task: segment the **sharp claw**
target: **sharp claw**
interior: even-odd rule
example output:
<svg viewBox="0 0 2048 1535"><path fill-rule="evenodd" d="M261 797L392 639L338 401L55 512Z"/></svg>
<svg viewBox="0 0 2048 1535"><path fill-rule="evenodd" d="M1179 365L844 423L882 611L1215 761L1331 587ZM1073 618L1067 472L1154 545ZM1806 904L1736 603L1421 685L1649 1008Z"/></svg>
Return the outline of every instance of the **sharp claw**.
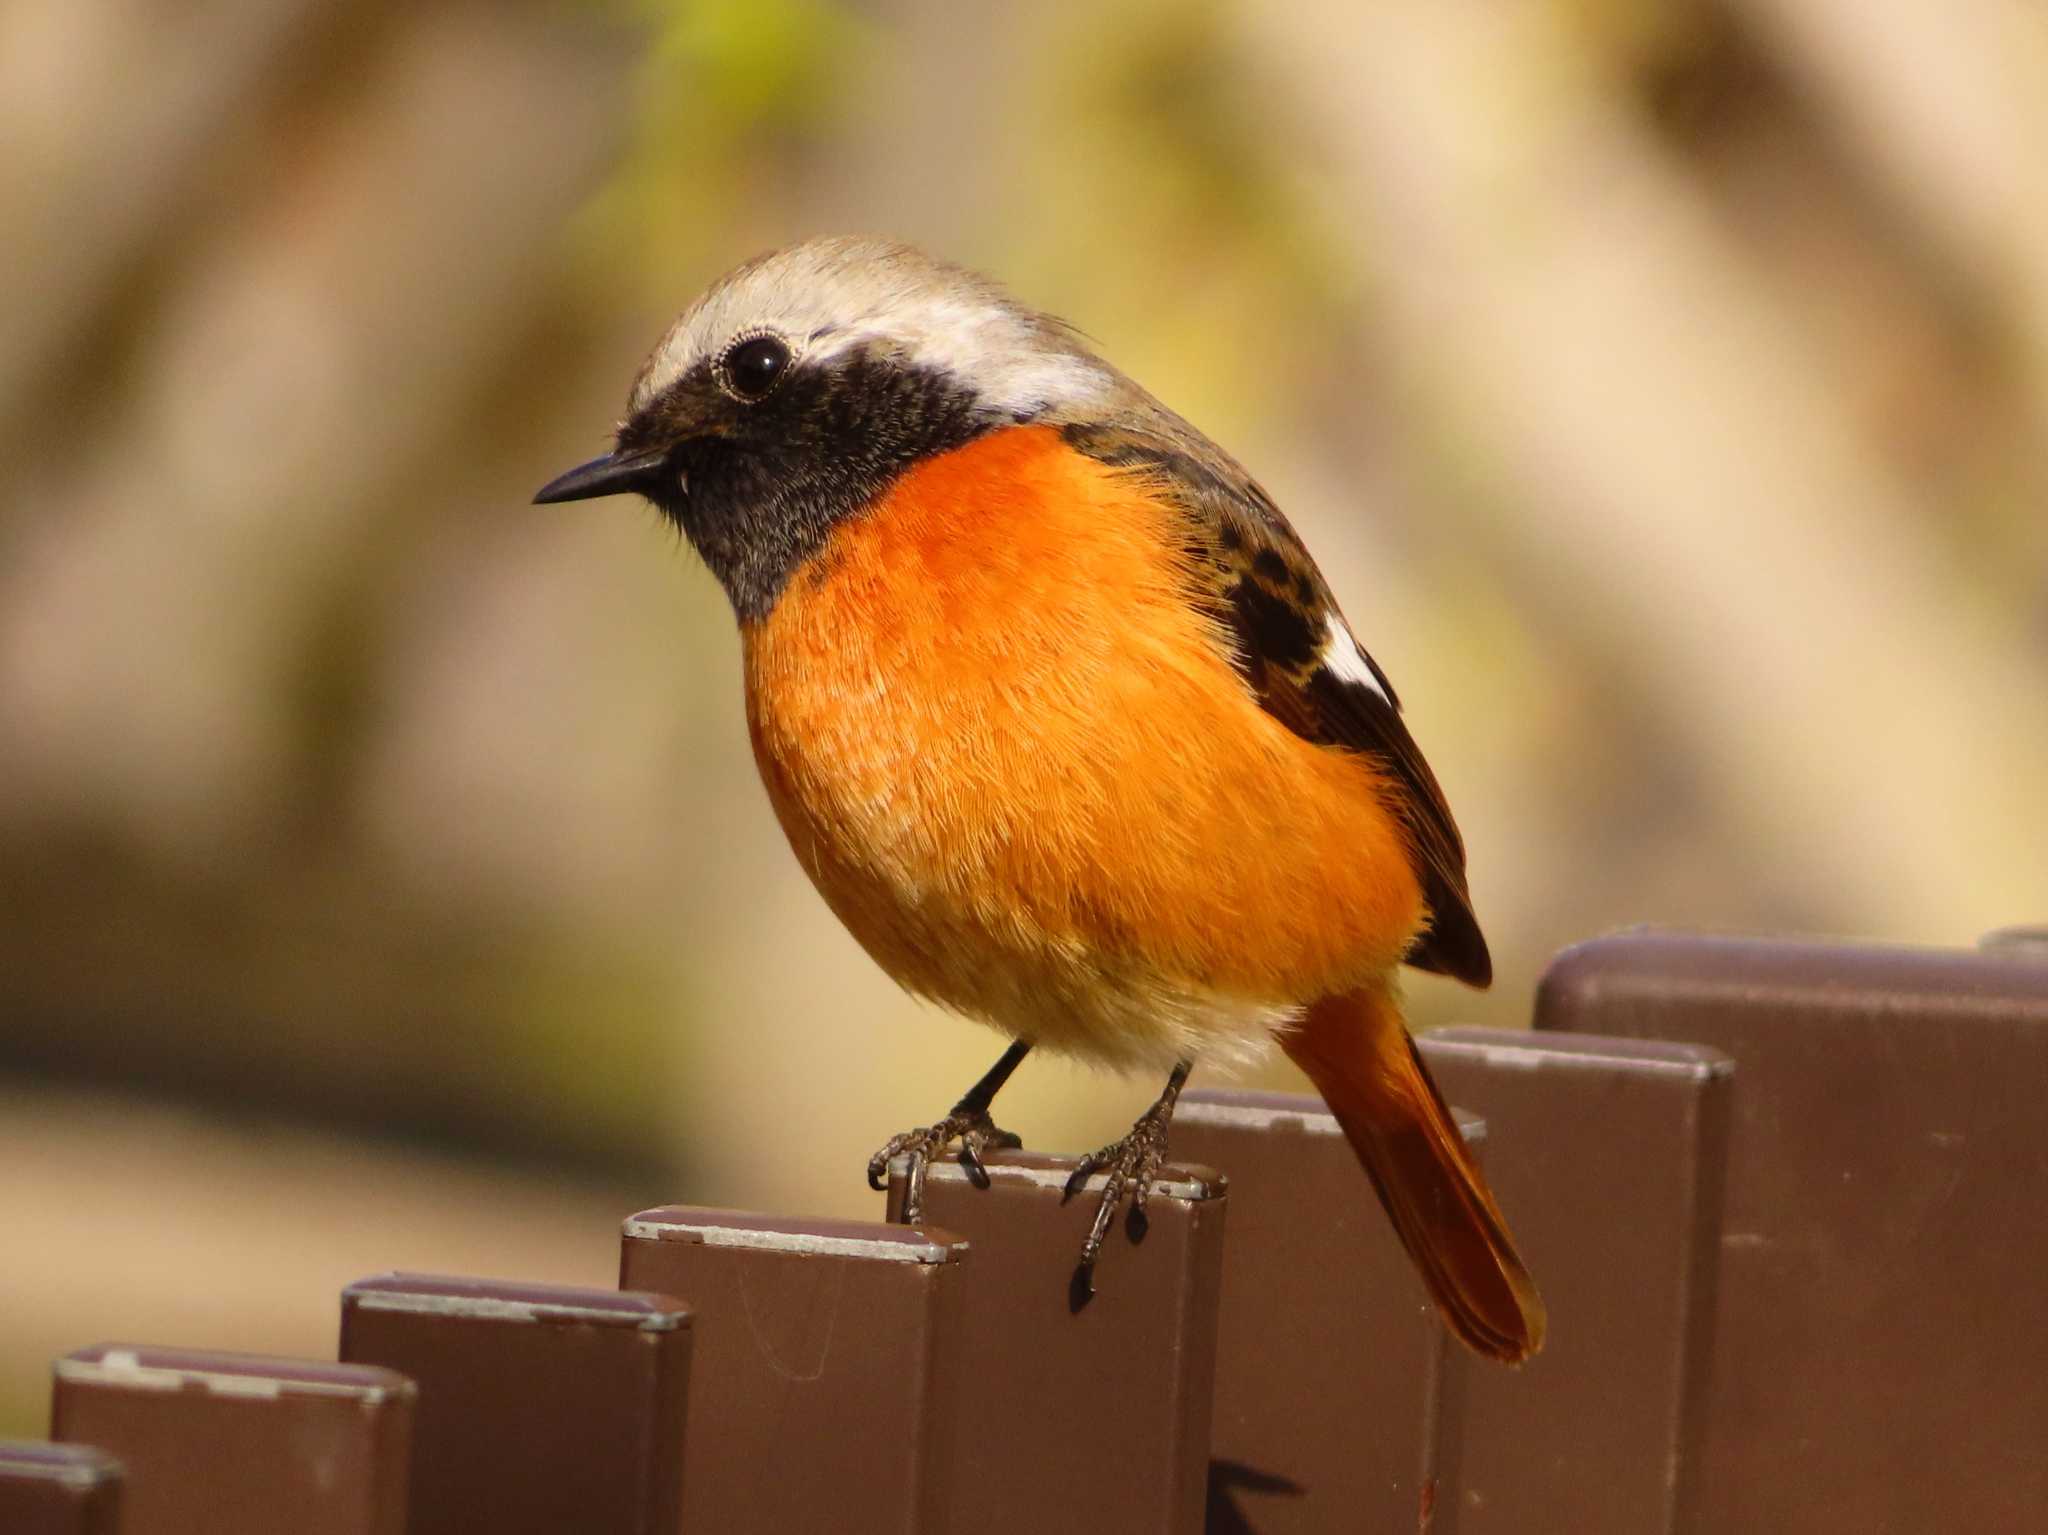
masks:
<svg viewBox="0 0 2048 1535"><path fill-rule="evenodd" d="M907 1156L905 1197L897 1218L912 1225L921 1219L927 1171L933 1156L945 1154L951 1143L958 1139L957 1160L975 1187L986 1190L992 1183L981 1153L987 1147L1010 1149L1022 1147L1019 1135L996 1128L985 1113L956 1107L947 1119L927 1128L895 1136L869 1160L867 1177L871 1188L881 1192L888 1187L891 1166L899 1156Z"/></svg>
<svg viewBox="0 0 2048 1535"><path fill-rule="evenodd" d="M1061 1200L1062 1205L1066 1204L1084 1188L1087 1180L1100 1164L1094 1154L1082 1158L1064 1185Z"/></svg>
<svg viewBox="0 0 2048 1535"><path fill-rule="evenodd" d="M1133 1245L1143 1242L1149 1232L1148 1203L1152 1181L1166 1160L1168 1128L1172 1109L1191 1067L1186 1061L1177 1066L1158 1102L1135 1123L1127 1136L1078 1160L1062 1191L1062 1206L1080 1192L1094 1172L1105 1172L1105 1184L1081 1252L1069 1294L1073 1310L1078 1311L1093 1293L1092 1272L1119 1209L1129 1195L1126 1229Z"/></svg>
<svg viewBox="0 0 2048 1535"><path fill-rule="evenodd" d="M1069 1303L1070 1313L1077 1314L1093 1299L1095 1293L1092 1281L1092 1264L1085 1262L1077 1265L1070 1280L1069 1291Z"/></svg>

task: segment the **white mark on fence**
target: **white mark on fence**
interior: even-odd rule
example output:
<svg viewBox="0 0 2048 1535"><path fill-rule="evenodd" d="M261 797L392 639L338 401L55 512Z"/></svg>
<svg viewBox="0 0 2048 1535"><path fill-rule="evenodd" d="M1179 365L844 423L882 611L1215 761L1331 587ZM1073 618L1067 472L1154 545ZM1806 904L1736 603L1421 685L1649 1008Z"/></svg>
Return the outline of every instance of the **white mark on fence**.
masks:
<svg viewBox="0 0 2048 1535"><path fill-rule="evenodd" d="M954 1261L967 1249L965 1242L946 1245L930 1242L769 1230L635 1217L624 1222L625 1237L646 1240L700 1240L705 1246L726 1247L926 1264Z"/></svg>
<svg viewBox="0 0 2048 1535"><path fill-rule="evenodd" d="M216 1395L266 1400L274 1400L283 1396L285 1383L277 1378L221 1374L199 1377L206 1389Z"/></svg>
<svg viewBox="0 0 2048 1535"><path fill-rule="evenodd" d="M673 1331L686 1324L686 1311L636 1313L621 1308L520 1300L480 1295L447 1295L421 1292L351 1289L348 1294L358 1310L420 1314L530 1324L562 1322L587 1322L616 1325L629 1322L638 1330L649 1332Z"/></svg>
<svg viewBox="0 0 2048 1535"><path fill-rule="evenodd" d="M136 1350L109 1349L97 1360L61 1359L55 1362L54 1374L65 1382L146 1390L176 1391L195 1387L220 1396L271 1400L287 1395L340 1396L368 1405L378 1405L394 1397L411 1395L415 1389L409 1381L395 1387L365 1382L308 1379L285 1376L208 1370L202 1368L143 1364Z"/></svg>
<svg viewBox="0 0 2048 1535"><path fill-rule="evenodd" d="M1334 1116L1324 1108L1303 1109L1244 1104L1226 1104L1197 1100L1185 1100L1176 1112L1178 1122L1234 1126L1266 1132L1279 1128L1291 1128L1313 1135L1341 1135L1342 1131Z"/></svg>
<svg viewBox="0 0 2048 1535"><path fill-rule="evenodd" d="M800 1314L801 1329L767 1325L778 1316L787 1318L791 1309L787 1292L779 1285L773 1286L775 1294L765 1305L757 1308L753 1284L743 1274L741 1288L742 1306L756 1350L776 1376L785 1383L802 1384L816 1381L824 1376L839 1316L846 1271L840 1268L823 1271L828 1277L829 1295L815 1289ZM820 1319L824 1325L822 1335L813 1342L806 1336Z"/></svg>
<svg viewBox="0 0 2048 1535"><path fill-rule="evenodd" d="M1675 1075L1700 1082L1732 1074L1735 1064L1730 1060L1697 1061L1648 1058L1637 1055L1509 1043L1479 1043L1465 1039L1437 1039L1425 1034L1422 1038L1428 1053L1454 1053L1476 1057L1488 1068L1500 1070L1593 1069L1612 1072L1618 1068L1633 1072Z"/></svg>
<svg viewBox="0 0 2048 1535"><path fill-rule="evenodd" d="M991 1162L985 1167L992 1181L1000 1182L1020 1182L1043 1188L1064 1189L1072 1170L1064 1166L1043 1167ZM1149 1184L1149 1195L1189 1201L1199 1201L1216 1197L1220 1190L1195 1179L1157 1178ZM927 1179L942 1182L967 1182L969 1174L955 1162L933 1163L928 1170ZM1091 1173L1083 1187L1087 1192L1099 1192L1107 1186L1107 1173ZM1184 1105L1178 1117L1185 1118L1186 1109Z"/></svg>
<svg viewBox="0 0 2048 1535"><path fill-rule="evenodd" d="M67 1488L82 1490L121 1479L123 1473L108 1462L82 1458L23 1459L11 1455L0 1449L0 1473L9 1482L32 1481L52 1482Z"/></svg>

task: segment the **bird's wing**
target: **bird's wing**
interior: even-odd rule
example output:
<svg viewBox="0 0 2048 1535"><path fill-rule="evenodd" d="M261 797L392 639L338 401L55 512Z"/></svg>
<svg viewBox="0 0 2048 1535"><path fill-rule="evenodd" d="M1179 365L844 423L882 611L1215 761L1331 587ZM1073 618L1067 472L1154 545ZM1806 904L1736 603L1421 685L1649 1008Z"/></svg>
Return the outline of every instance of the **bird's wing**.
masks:
<svg viewBox="0 0 2048 1535"><path fill-rule="evenodd" d="M1466 876L1464 845L1440 786L1401 718L1398 697L1386 676L1353 637L1314 561L1278 507L1242 469L1185 423L1159 408L1159 430L1074 422L1062 429L1071 446L1107 464L1146 476L1185 516L1185 538L1192 574L1191 595L1230 640L1235 668L1262 707L1297 735L1315 744L1367 753L1383 767L1432 918L1407 957L1409 963L1484 988L1492 979L1491 956L1473 913Z"/></svg>

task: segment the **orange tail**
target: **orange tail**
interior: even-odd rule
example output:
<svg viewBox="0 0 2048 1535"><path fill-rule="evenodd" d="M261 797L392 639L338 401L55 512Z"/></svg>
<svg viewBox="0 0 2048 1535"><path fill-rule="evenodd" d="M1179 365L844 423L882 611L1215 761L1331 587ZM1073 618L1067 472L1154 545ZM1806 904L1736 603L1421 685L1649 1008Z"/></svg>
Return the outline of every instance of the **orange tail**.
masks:
<svg viewBox="0 0 2048 1535"><path fill-rule="evenodd" d="M1282 1037L1286 1053L1311 1078L1337 1118L1449 1328L1473 1349L1507 1363L1520 1363L1541 1348L1546 1326L1545 1308L1478 1169L1410 1038L1392 992L1364 990L1322 1000L1311 1007L1301 1028Z"/></svg>

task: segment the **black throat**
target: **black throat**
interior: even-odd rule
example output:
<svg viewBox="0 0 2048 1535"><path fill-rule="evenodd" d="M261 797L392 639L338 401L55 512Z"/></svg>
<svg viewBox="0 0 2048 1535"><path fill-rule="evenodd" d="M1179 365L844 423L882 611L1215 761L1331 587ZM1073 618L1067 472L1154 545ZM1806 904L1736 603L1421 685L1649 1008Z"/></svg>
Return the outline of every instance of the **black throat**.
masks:
<svg viewBox="0 0 2048 1535"><path fill-rule="evenodd" d="M769 398L749 406L721 395L706 366L688 374L630 424L622 439L655 438L666 429L686 436L674 458L675 488L653 495L663 512L677 523L724 588L742 625L766 618L792 575L818 553L837 524L865 512L913 463L964 444L1011 419L982 408L972 390L947 373L903 366L854 350L824 366L797 365Z"/></svg>

